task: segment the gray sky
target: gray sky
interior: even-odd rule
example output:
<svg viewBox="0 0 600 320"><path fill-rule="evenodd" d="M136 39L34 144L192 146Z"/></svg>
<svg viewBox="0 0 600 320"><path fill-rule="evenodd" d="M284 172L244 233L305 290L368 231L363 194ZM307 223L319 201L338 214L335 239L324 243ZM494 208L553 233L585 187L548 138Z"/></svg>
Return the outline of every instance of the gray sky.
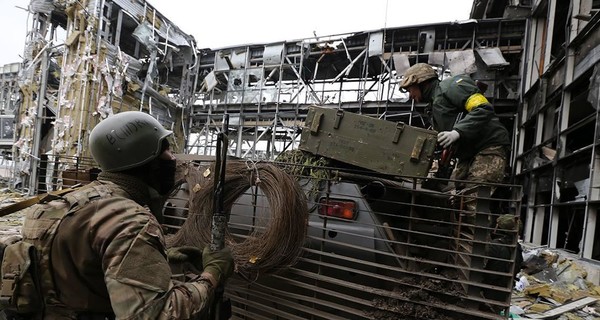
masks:
<svg viewBox="0 0 600 320"><path fill-rule="evenodd" d="M207 1L189 0L149 0L150 3L183 31L194 36L200 48L216 48L234 45L253 43L264 43L313 37L313 30L319 36L323 36L367 30L461 20L468 20L473 0L368 0L364 1L352 0L233 0ZM30 0L0 0L0 25L2 32L2 50L0 50L0 65L21 61L20 55L23 51L26 33L28 27L27 12L15 6L27 8Z"/></svg>

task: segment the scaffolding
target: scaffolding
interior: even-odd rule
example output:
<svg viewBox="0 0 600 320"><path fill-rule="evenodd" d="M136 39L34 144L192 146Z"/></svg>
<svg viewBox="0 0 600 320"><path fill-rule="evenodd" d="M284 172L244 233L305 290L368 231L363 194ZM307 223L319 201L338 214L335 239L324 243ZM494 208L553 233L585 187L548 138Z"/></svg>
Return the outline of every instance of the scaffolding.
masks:
<svg viewBox="0 0 600 320"><path fill-rule="evenodd" d="M485 82L490 88L485 94L493 104L507 128L512 128L519 100L520 68L524 45L525 19L495 19L392 28L295 40L278 43L258 44L212 50L201 50L199 89L189 115L190 138L186 147L186 153L206 155L214 154L216 134L221 126L220 120L223 114L230 114L230 155L256 160L275 159L279 153L296 147L307 110L312 105L336 108L391 121L422 127L429 127L424 105L408 101L408 94L399 91L398 84L405 70L415 62L425 62L436 66L441 75L469 73L477 80Z"/></svg>

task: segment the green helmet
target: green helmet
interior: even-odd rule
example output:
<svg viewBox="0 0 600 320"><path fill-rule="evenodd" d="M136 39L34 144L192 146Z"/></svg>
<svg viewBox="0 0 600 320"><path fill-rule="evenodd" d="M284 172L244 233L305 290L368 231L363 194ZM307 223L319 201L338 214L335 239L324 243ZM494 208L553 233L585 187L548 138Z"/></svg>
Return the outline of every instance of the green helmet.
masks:
<svg viewBox="0 0 600 320"><path fill-rule="evenodd" d="M423 82L433 78L437 78L438 76L436 72L429 64L423 63L417 63L409 68L405 73L402 81L400 85L400 89L405 89L415 84L419 84Z"/></svg>
<svg viewBox="0 0 600 320"><path fill-rule="evenodd" d="M497 227L498 229L507 230L513 231L514 230L518 231L519 227L519 219L517 216L510 214L506 214L499 216L496 221L497 221Z"/></svg>
<svg viewBox="0 0 600 320"><path fill-rule="evenodd" d="M137 111L129 111L112 115L103 120L91 130L89 141L90 149L93 157L103 171L112 172L116 172L140 166L149 162L160 155L162 141L167 137L172 134L172 131L167 130L152 116L143 112Z"/></svg>

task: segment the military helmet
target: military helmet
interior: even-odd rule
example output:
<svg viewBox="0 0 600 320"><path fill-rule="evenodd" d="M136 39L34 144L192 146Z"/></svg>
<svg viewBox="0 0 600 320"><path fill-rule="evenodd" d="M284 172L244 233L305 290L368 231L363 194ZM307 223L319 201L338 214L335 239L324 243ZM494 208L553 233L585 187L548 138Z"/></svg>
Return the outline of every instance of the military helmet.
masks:
<svg viewBox="0 0 600 320"><path fill-rule="evenodd" d="M496 221L497 223L497 228L499 229L506 230L511 230L509 231L517 230L518 232L519 225L519 221L517 216L510 214L506 214L499 216Z"/></svg>
<svg viewBox="0 0 600 320"><path fill-rule="evenodd" d="M89 137L89 143L92 156L103 171L112 172L116 172L140 166L149 162L160 155L163 140L173 133L167 130L153 117L146 113L138 111L128 111L108 116L93 128Z"/></svg>
<svg viewBox="0 0 600 320"><path fill-rule="evenodd" d="M423 63L417 63L409 68L405 73L402 81L400 85L400 89L405 89L415 84L419 84L433 78L437 78L438 76L436 72L429 64Z"/></svg>

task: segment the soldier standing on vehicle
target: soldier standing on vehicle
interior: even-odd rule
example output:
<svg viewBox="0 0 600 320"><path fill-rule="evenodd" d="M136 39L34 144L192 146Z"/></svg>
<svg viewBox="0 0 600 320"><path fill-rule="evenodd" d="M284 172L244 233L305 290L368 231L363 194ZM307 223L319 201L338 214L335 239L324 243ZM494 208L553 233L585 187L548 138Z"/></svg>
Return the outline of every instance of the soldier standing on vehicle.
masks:
<svg viewBox="0 0 600 320"><path fill-rule="evenodd" d="M38 314L41 319L190 319L207 309L216 287L233 273L233 260L229 249L215 252L193 248L169 248L169 256L188 257L196 263L201 274L187 282L172 281L163 232L158 221L162 208L161 201L174 186L175 159L169 148L168 138L173 132L164 129L156 119L143 112L131 111L112 115L99 123L90 133L90 148L94 158L102 170L97 180L58 199L30 207L22 230L24 242L33 243L40 257L39 266L41 290L45 304Z"/></svg>
<svg viewBox="0 0 600 320"><path fill-rule="evenodd" d="M511 273L513 280L514 280L521 269L523 261L522 248L520 244L517 240L518 234L520 231L520 222L517 216L510 214L504 214L497 218L495 227L491 235L491 242L486 249L487 260L484 267L486 270L504 273ZM506 292L490 289L485 289L481 292L485 298L503 302L509 298L511 292ZM505 276L497 274L487 273L482 281L484 284L500 286L507 281ZM514 269L512 268L513 250L512 246L516 243L514 258ZM514 282L511 281L511 289Z"/></svg>
<svg viewBox="0 0 600 320"><path fill-rule="evenodd" d="M484 96L474 81L467 75L457 75L444 80L440 81L436 72L430 65L423 63L417 63L408 69L400 86L404 90L408 91L410 98L418 102L428 102L431 114L430 121L434 130L439 131L437 139L439 145L444 148L452 148L458 162L454 172L454 179L476 182L499 183L503 181L510 142L508 131L500 122L494 111L493 107ZM468 186L459 184L456 189L463 189ZM476 208L468 208L471 212Z"/></svg>

